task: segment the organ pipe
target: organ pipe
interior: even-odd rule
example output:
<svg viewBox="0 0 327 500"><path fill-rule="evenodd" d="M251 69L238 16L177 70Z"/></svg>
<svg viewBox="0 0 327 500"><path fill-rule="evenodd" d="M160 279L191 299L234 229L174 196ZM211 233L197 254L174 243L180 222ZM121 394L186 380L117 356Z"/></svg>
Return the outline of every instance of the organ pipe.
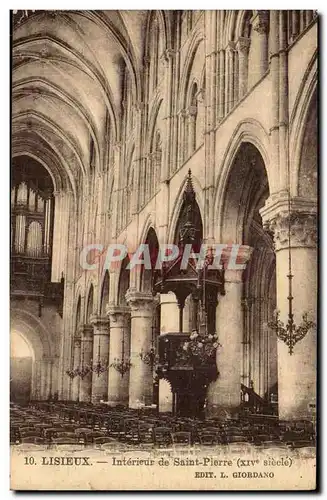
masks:
<svg viewBox="0 0 327 500"><path fill-rule="evenodd" d="M40 223L36 221L32 221L28 228L27 243L27 255L31 257L37 257L41 256L42 252L42 228Z"/></svg>
<svg viewBox="0 0 327 500"><path fill-rule="evenodd" d="M26 220L24 215L17 215L16 217L16 221L15 242L15 251L18 253L24 253L25 241L25 236Z"/></svg>

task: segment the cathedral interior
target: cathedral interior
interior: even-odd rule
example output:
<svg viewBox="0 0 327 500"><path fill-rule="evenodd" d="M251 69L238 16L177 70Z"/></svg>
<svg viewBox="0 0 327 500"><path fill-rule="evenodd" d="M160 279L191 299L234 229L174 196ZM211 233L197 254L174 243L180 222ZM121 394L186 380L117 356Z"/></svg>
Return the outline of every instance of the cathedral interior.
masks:
<svg viewBox="0 0 327 500"><path fill-rule="evenodd" d="M11 405L46 412L55 407L63 417L83 413L83 422L97 424L96 416L108 410L128 415L141 411L163 418L226 419L244 415L291 421L315 422L316 400L317 219L317 13L310 10L278 11L249 10L191 11L19 11L12 12L11 291ZM180 249L190 243L196 253L203 244L239 248L237 268L197 269L190 260L184 273L175 265L180 256L160 269L128 265L141 244L147 244L154 263L161 245L174 244ZM125 257L107 266L107 250L113 243L128 249Z"/></svg>

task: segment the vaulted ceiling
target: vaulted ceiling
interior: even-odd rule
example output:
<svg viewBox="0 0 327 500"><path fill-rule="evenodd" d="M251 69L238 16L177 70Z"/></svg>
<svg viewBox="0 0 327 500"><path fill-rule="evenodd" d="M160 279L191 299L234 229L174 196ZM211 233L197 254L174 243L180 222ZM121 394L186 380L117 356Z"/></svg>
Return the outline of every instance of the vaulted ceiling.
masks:
<svg viewBox="0 0 327 500"><path fill-rule="evenodd" d="M12 83L12 156L29 155L57 173L58 177L57 188L76 189L76 179L87 172L90 164L90 142L93 138L97 160L100 161L105 140L106 123L110 122L110 136L113 141L118 140L121 108L122 78L126 67L132 83L133 100L138 101L140 96L145 34L149 12L145 11L17 11L14 15L12 57L13 70Z"/></svg>

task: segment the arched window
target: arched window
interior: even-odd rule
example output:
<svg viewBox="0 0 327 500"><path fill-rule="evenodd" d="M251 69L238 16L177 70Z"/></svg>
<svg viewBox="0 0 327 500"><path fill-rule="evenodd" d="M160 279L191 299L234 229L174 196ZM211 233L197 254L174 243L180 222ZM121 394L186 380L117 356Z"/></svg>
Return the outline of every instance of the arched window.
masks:
<svg viewBox="0 0 327 500"><path fill-rule="evenodd" d="M42 252L42 228L40 222L34 221L30 223L28 228L27 241L27 245L26 252L28 256L33 257L37 257L41 256Z"/></svg>

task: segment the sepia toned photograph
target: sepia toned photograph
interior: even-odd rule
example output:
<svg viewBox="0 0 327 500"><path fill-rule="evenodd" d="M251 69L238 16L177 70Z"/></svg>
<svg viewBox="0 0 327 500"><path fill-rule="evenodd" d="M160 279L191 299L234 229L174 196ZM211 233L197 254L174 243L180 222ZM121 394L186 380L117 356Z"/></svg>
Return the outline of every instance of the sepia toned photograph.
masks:
<svg viewBox="0 0 327 500"><path fill-rule="evenodd" d="M318 135L318 12L314 10L10 10L11 55L10 304L10 486L11 490L196 491L316 490L317 365Z"/></svg>

